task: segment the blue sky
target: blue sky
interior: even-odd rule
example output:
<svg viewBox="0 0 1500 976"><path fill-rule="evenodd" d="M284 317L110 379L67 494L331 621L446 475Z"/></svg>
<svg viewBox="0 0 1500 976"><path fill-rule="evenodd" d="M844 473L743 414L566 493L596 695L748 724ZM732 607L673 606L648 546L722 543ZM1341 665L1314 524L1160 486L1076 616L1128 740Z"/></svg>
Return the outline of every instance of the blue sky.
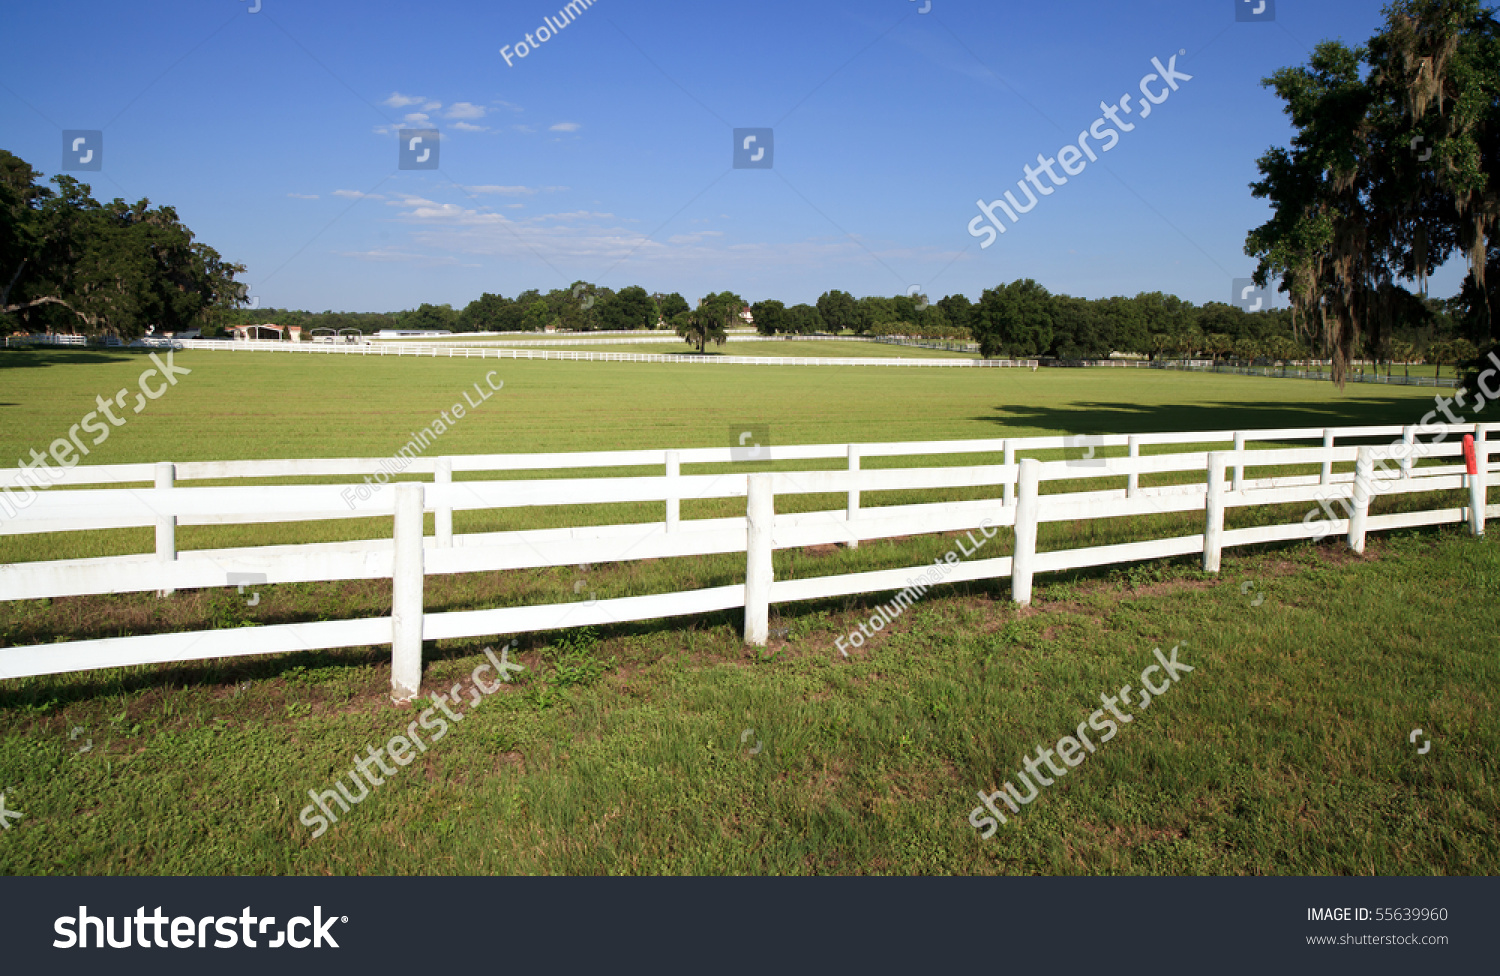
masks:
<svg viewBox="0 0 1500 976"><path fill-rule="evenodd" d="M1234 0L1071 0L1051 6L963 0L919 0L764 0L754 3L600 0L522 59L513 50L562 6L561 0L438 4L269 0L12 5L3 16L11 39L0 75L0 144L51 175L62 165L62 129L103 129L104 169L78 175L97 195L172 204L200 238L249 270L243 277L262 306L378 311L565 286L575 279L697 296L728 288L751 300L811 301L828 288L891 296L916 285L935 298L1032 276L1053 291L1089 297L1163 290L1195 301L1228 300L1233 279L1253 272L1242 243L1269 211L1249 194L1258 155L1291 135L1279 102L1259 81L1279 67L1303 62L1321 38L1363 43L1381 22L1378 2L1279 0L1275 22L1237 23ZM1178 51L1176 70L1192 75L1114 148L1054 191L987 248L967 230L979 201L999 198L1042 153L1051 158L1122 96ZM396 128L415 124L441 130L440 170L398 170ZM774 169L732 169L733 128L774 127ZM1433 278L1433 295L1452 294L1461 278L1451 266Z"/></svg>

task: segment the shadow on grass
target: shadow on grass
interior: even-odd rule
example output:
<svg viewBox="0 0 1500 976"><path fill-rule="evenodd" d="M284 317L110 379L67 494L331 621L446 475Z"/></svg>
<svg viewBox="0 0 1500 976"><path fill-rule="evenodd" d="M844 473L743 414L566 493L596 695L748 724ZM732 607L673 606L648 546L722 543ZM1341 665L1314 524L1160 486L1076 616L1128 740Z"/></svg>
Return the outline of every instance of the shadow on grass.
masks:
<svg viewBox="0 0 1500 976"><path fill-rule="evenodd" d="M1010 404L993 407L994 415L971 418L1007 427L1025 426L1049 430L1064 430L1082 434L1124 434L1175 431L1207 431L1383 425L1416 425L1433 406L1426 398L1379 396L1320 401L1261 402L1253 400L1223 401L1216 403L1173 403L1159 404L1095 401L1060 407L1037 404ZM1436 421L1446 421L1440 414Z"/></svg>
<svg viewBox="0 0 1500 976"><path fill-rule="evenodd" d="M112 364L146 356L151 352L161 350L119 348L108 352L95 350L71 350L64 347L51 347L45 351L33 349L0 349L0 369L13 368L33 368L68 365Z"/></svg>

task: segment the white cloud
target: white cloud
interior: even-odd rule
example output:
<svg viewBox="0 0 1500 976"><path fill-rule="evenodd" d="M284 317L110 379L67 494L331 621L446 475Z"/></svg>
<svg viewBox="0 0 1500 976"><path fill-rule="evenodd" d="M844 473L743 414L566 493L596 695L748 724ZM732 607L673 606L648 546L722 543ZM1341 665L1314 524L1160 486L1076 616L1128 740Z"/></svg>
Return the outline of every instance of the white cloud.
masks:
<svg viewBox="0 0 1500 976"><path fill-rule="evenodd" d="M448 119L476 119L483 118L486 113L485 107L464 101L453 103L444 114Z"/></svg>
<svg viewBox="0 0 1500 976"><path fill-rule="evenodd" d="M424 112L419 113L409 113L404 116L404 121L408 127L412 127L431 128L433 125L428 114Z"/></svg>
<svg viewBox="0 0 1500 976"><path fill-rule="evenodd" d="M319 195L315 194L287 193L287 197L291 198L309 200L314 200L319 199Z"/></svg>
<svg viewBox="0 0 1500 976"><path fill-rule="evenodd" d="M500 99L496 99L493 103L497 106L513 112L520 113L524 111L522 107L510 102Z"/></svg>
<svg viewBox="0 0 1500 976"><path fill-rule="evenodd" d="M393 92L391 96L381 103L393 108L401 108L426 101L423 96L410 96L402 95L397 92Z"/></svg>
<svg viewBox="0 0 1500 976"><path fill-rule="evenodd" d="M423 105L423 110L428 112L435 111L441 108L443 103L439 101L430 101Z"/></svg>
<svg viewBox="0 0 1500 976"><path fill-rule="evenodd" d="M339 189L332 192L333 196L352 199L385 199L381 194L371 194L360 191Z"/></svg>
<svg viewBox="0 0 1500 976"><path fill-rule="evenodd" d="M875 267L877 261L950 262L960 257L960 252L928 248L903 248L856 242L838 235L783 241L731 242L718 232L696 231L664 238L651 238L627 226L632 221L609 214L583 210L534 216L506 215L488 209L423 203L401 210L397 219L412 229L407 248L433 254L451 254L461 261L541 258L555 262L605 263L635 275L680 274L685 269L710 276L753 273L776 275L810 268ZM370 260L392 260L371 255Z"/></svg>
<svg viewBox="0 0 1500 976"><path fill-rule="evenodd" d="M582 128L580 124L573 122L563 122L552 125L548 131L557 132L575 132Z"/></svg>
<svg viewBox="0 0 1500 976"><path fill-rule="evenodd" d="M477 132L489 131L488 127L461 121L452 122L451 128L455 130Z"/></svg>
<svg viewBox="0 0 1500 976"><path fill-rule="evenodd" d="M534 188L523 186L482 185L466 187L470 193L480 194L523 195L535 195L538 191Z"/></svg>
<svg viewBox="0 0 1500 976"><path fill-rule="evenodd" d="M520 124L512 126L514 130L523 134L532 134L537 130L533 127L523 124Z"/></svg>
<svg viewBox="0 0 1500 976"><path fill-rule="evenodd" d="M699 243L705 238L724 236L723 232L715 231L703 231L695 233L682 235L678 235L668 238L667 243L672 244L686 244Z"/></svg>
<svg viewBox="0 0 1500 976"><path fill-rule="evenodd" d="M387 263L396 262L406 262L430 266L437 265L456 265L460 262L456 257L448 255L432 255L383 249L364 251L353 251L339 252L344 256L366 261Z"/></svg>

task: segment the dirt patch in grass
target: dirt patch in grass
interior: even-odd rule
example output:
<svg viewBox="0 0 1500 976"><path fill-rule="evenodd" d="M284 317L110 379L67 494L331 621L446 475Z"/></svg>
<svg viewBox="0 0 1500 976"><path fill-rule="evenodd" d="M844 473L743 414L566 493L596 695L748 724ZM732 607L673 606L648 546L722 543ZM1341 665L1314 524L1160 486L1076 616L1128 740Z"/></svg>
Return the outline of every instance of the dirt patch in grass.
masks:
<svg viewBox="0 0 1500 976"><path fill-rule="evenodd" d="M1128 591L1130 598L1153 597L1189 590L1202 590L1218 585L1220 580L1216 578L1211 580L1194 580L1188 579L1170 580L1133 588Z"/></svg>

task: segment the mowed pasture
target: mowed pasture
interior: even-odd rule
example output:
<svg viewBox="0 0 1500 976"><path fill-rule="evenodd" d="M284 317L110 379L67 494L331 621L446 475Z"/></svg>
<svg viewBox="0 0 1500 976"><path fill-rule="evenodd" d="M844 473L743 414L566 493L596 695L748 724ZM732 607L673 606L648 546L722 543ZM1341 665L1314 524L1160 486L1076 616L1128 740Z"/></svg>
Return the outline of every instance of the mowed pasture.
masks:
<svg viewBox="0 0 1500 976"><path fill-rule="evenodd" d="M744 648L737 613L522 637L514 654L528 669L316 840L297 814L368 748L401 733L432 700L390 703L388 651L378 648L0 681L0 788L25 816L0 838L0 871L11 873L1492 873L1500 868L1497 715L1500 564L1493 545L1451 530L1374 535L1363 558L1330 543L1229 551L1219 578L1200 573L1191 560L1040 577L1033 609L1011 606L1006 581L941 588L847 660L833 647L882 597L781 606L768 649ZM174 357L194 372L115 431L90 462L389 455L492 370L505 389L446 433L429 454L726 446L734 429L769 425L773 445L1416 422L1431 406L1432 391L1144 370L986 370L885 367L749 367L336 357L191 351ZM231 589L0 604L0 645L389 613L388 582L267 587L254 607ZM9 461L46 446L149 364L136 353L39 351L0 353L0 455ZM986 842L965 819L1041 743L1051 744L1176 643L1195 672ZM570 599L578 581L601 598L739 581L743 556L429 578L427 604L433 611ZM778 552L778 578L910 565L949 550L951 538L869 542L855 550ZM178 529L181 548L388 535L389 518L348 522ZM0 562L150 550L150 530L0 538ZM457 532L662 517L645 505L563 513L547 510L459 514ZM483 660L483 641L428 648L428 693L459 683ZM1149 525L1050 526L1052 545L1098 544L1149 530ZM684 519L734 513L729 502L684 506ZM1435 741L1423 756L1406 739L1417 726ZM978 463L944 456L902 464ZM881 492L866 505L907 500Z"/></svg>

